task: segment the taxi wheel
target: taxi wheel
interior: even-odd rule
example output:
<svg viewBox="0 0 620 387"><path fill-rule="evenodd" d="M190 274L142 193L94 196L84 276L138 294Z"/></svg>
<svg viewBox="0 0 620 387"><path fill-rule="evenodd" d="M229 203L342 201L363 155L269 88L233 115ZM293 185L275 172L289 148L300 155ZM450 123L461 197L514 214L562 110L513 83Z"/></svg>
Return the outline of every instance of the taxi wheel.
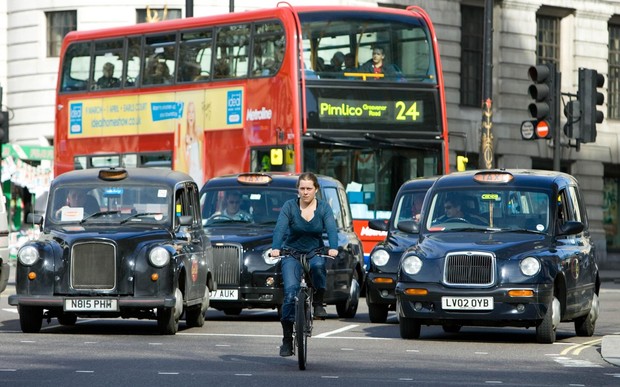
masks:
<svg viewBox="0 0 620 387"><path fill-rule="evenodd" d="M461 325L447 324L446 324L442 326L444 332L447 333L459 333L462 327Z"/></svg>
<svg viewBox="0 0 620 387"><path fill-rule="evenodd" d="M399 319L400 336L404 339L418 339L420 336L421 328L421 324L415 320L417 319L402 317L402 315Z"/></svg>
<svg viewBox="0 0 620 387"><path fill-rule="evenodd" d="M575 329L577 336L590 337L594 335L596 321L598 317L599 313L599 302L598 295L594 294L592 301L592 305L588 315L584 316L578 318L574 321Z"/></svg>
<svg viewBox="0 0 620 387"><path fill-rule="evenodd" d="M210 291L207 285L205 289L205 294L203 298L203 302L201 304L191 307L186 310L186 325L189 327L202 327L205 322L205 314L209 304L209 299Z"/></svg>
<svg viewBox="0 0 620 387"><path fill-rule="evenodd" d="M183 298L182 292L177 288L175 292L176 303L175 307L169 308L157 308L157 318L158 330L160 334L167 335L174 335L178 330L178 325L181 313L182 312Z"/></svg>
<svg viewBox="0 0 620 387"><path fill-rule="evenodd" d="M72 326L76 324L77 320L77 315L72 313L66 313L62 314L57 317L59 324L67 326Z"/></svg>
<svg viewBox="0 0 620 387"><path fill-rule="evenodd" d="M555 342L556 338L556 329L560 322L561 306L560 302L554 295L552 302L548 306L547 311L542 321L536 328L536 332L537 342L545 344L551 344Z"/></svg>
<svg viewBox="0 0 620 387"><path fill-rule="evenodd" d="M356 314L359 303L360 287L358 277L358 273L354 269L351 281L349 295L345 301L336 304L337 313L340 318L354 318Z"/></svg>
<svg viewBox="0 0 620 387"><path fill-rule="evenodd" d="M387 321L388 311L388 305L382 304L368 304L369 316L371 323L384 323Z"/></svg>
<svg viewBox="0 0 620 387"><path fill-rule="evenodd" d="M237 307L235 308L224 308L223 311L226 314L224 315L233 316L237 316L241 314L242 310L242 308L241 307Z"/></svg>
<svg viewBox="0 0 620 387"><path fill-rule="evenodd" d="M41 307L20 305L18 308L19 312L20 325L22 332L27 333L39 333L42 325L43 314L43 310Z"/></svg>

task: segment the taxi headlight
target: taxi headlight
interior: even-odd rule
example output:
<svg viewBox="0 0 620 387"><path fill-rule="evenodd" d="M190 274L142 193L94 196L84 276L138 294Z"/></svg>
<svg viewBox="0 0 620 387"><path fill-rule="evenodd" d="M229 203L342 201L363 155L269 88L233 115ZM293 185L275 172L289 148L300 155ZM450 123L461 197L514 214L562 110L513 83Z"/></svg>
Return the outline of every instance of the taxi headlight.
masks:
<svg viewBox="0 0 620 387"><path fill-rule="evenodd" d="M170 255L168 251L164 247L158 246L151 250L149 254L149 260L151 264L157 267L162 267L166 265L170 262Z"/></svg>
<svg viewBox="0 0 620 387"><path fill-rule="evenodd" d="M418 273L421 269L423 264L421 259L415 255L411 255L404 258L401 264L402 268L404 272L410 275L414 275Z"/></svg>
<svg viewBox="0 0 620 387"><path fill-rule="evenodd" d="M18 258L21 264L28 266L33 265L40 257L38 250L33 246L23 246L18 252Z"/></svg>
<svg viewBox="0 0 620 387"><path fill-rule="evenodd" d="M266 250L265 250L262 255L264 262L269 265L275 265L280 259L280 257L272 257L271 254L272 249L270 248Z"/></svg>
<svg viewBox="0 0 620 387"><path fill-rule="evenodd" d="M527 257L522 260L521 261L519 265L522 273L527 276L534 276L540 271L541 265L540 261L536 258L532 257Z"/></svg>
<svg viewBox="0 0 620 387"><path fill-rule="evenodd" d="M377 266L384 266L389 260L390 256L388 252L386 250L382 249L377 249L372 253L370 259L371 257L372 262Z"/></svg>

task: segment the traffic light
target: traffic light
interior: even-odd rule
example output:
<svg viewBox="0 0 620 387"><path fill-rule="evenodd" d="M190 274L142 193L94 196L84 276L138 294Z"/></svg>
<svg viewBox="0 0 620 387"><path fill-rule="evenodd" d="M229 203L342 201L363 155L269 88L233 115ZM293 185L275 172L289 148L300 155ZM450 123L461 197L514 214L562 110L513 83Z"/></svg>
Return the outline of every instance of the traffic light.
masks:
<svg viewBox="0 0 620 387"><path fill-rule="evenodd" d="M9 142L9 118L8 111L0 111L0 144L4 144Z"/></svg>
<svg viewBox="0 0 620 387"><path fill-rule="evenodd" d="M604 101L604 95L596 89L604 86L604 77L595 70L591 69L579 68L578 91L578 99L581 112L581 116L579 122L579 133L577 138L583 143L592 143L596 141L597 132L596 127L596 123L602 123L604 119L604 112L596 110L598 105L602 105Z"/></svg>
<svg viewBox="0 0 620 387"><path fill-rule="evenodd" d="M567 119L567 121L564 127L564 132L567 137L572 138L579 138L579 124L581 115L580 104L578 100L572 100L565 105L564 114Z"/></svg>
<svg viewBox="0 0 620 387"><path fill-rule="evenodd" d="M535 119L531 122L534 126L534 135L531 139L552 138L555 129L559 122L559 102L560 94L559 89L560 83L559 78L559 74L556 70L555 64L549 63L541 65L531 66L528 71L529 78L534 82L528 87L528 93L534 101L528 105L529 114Z"/></svg>

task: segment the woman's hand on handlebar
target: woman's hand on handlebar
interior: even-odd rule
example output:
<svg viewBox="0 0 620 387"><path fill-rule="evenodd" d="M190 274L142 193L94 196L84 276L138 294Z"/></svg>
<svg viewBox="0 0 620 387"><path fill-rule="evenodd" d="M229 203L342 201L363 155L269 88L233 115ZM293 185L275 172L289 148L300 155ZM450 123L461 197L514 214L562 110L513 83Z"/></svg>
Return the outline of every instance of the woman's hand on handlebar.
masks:
<svg viewBox="0 0 620 387"><path fill-rule="evenodd" d="M270 254L272 258L273 257L276 258L280 256L280 250L278 249L272 249Z"/></svg>
<svg viewBox="0 0 620 387"><path fill-rule="evenodd" d="M328 256L333 259L338 255L338 250L336 249L329 249L328 252Z"/></svg>

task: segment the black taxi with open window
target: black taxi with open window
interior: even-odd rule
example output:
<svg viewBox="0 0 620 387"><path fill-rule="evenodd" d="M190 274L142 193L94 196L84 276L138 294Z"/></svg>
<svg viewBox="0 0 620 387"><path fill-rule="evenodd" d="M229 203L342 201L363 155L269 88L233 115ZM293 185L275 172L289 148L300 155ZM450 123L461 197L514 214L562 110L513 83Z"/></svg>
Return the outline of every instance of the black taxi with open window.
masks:
<svg viewBox="0 0 620 387"><path fill-rule="evenodd" d="M502 326L535 327L537 342L554 343L559 322L572 322L577 336L592 336L599 313L598 296L600 285L595 248L590 237L586 212L576 179L567 174L550 171L516 170L483 170L449 174L439 178L426 195L418 242L404 253L400 263L396 293L401 338L419 338L422 325L441 325L446 332L458 332L462 326Z"/></svg>
<svg viewBox="0 0 620 387"><path fill-rule="evenodd" d="M205 312L208 307L210 290L216 287L214 281L212 247L202 225L197 185L189 175L177 172L142 168L138 169L92 169L67 172L54 179L50 187L45 219L40 215L29 214L30 221L42 225L41 237L21 247L17 255L16 282L16 294L9 297L9 304L17 306L22 332L40 332L43 319L57 318L61 325L74 325L78 317L155 319L160 334L176 334L180 318L184 316L187 326L203 326Z"/></svg>
<svg viewBox="0 0 620 387"><path fill-rule="evenodd" d="M270 256L274 228L281 208L286 201L297 197L298 193L296 186L299 175L288 173L244 173L212 178L201 188L201 201L204 226L213 244L218 290L211 293L210 306L229 315L237 315L248 308L280 309L283 299L279 261ZM324 300L329 305L335 305L338 316L344 318L353 318L356 314L359 301L361 285L364 279L363 264L363 252L360 240L354 232L350 208L346 193L341 183L330 177L318 175L320 189L318 194L320 199L328 201L333 211L338 229L339 255L334 259L328 259L326 263L327 275L327 286Z"/></svg>

